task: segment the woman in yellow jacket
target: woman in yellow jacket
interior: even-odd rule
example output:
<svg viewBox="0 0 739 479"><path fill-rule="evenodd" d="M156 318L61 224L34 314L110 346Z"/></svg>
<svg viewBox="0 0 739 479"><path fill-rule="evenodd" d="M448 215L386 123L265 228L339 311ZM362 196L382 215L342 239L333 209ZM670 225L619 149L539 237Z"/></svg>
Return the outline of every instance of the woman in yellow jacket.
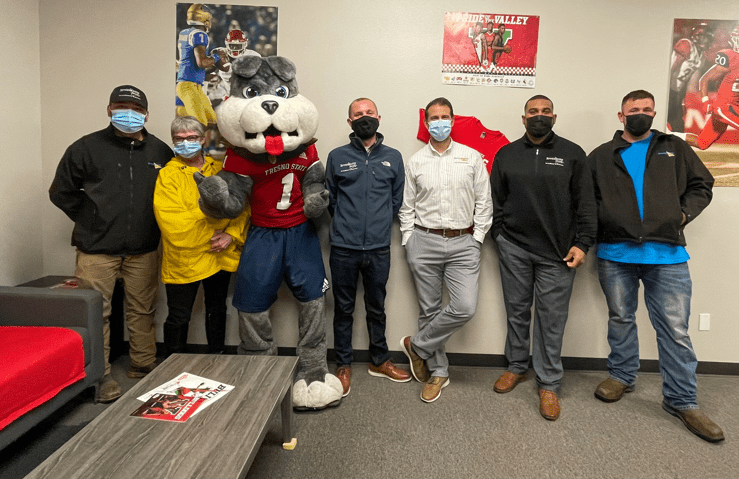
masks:
<svg viewBox="0 0 739 479"><path fill-rule="evenodd" d="M201 281L204 289L205 319L208 353L221 353L225 347L226 303L231 273L236 271L246 235L250 214L249 207L236 219L215 219L205 216L198 206L199 193L192 174L199 172L206 176L215 175L222 167L222 163L204 155L202 148L205 141L204 126L195 117L179 117L172 122L171 133L176 155L159 173L154 195L154 212L162 234L163 253L161 277L167 294L168 315L164 325L164 343L167 357L172 353L183 352L187 343L188 328L194 303Z"/></svg>

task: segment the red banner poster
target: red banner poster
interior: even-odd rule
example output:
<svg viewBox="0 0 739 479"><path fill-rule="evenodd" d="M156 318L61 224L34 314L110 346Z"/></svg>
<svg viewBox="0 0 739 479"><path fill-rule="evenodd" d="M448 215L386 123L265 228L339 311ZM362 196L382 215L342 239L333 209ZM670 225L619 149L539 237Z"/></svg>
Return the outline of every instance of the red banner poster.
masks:
<svg viewBox="0 0 739 479"><path fill-rule="evenodd" d="M539 16L483 13L445 12L442 69L442 83L454 84L534 88L535 84L539 21Z"/></svg>

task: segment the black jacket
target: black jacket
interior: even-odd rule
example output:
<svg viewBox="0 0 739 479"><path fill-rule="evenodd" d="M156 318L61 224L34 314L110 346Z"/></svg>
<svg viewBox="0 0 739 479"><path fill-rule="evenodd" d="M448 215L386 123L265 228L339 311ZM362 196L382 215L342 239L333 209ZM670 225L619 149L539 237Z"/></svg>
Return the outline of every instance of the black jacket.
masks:
<svg viewBox="0 0 739 479"><path fill-rule="evenodd" d="M658 241L685 246L686 242L681 224L683 212L686 217L686 224L694 219L711 202L714 179L690 146L680 138L655 130L647 152L643 191L643 221L640 217L633 183L619 152L631 144L621 137L624 131L618 130L612 140L596 148L589 156L598 208L598 242L631 242Z"/></svg>
<svg viewBox="0 0 739 479"><path fill-rule="evenodd" d="M144 141L139 141L115 135L112 123L107 128L85 136L73 143L66 151L59 164L49 191L51 201L75 222L71 244L87 254L132 255L148 253L158 248L160 233L153 212L153 194L159 170L174 156L170 147L144 130Z"/></svg>
<svg viewBox="0 0 739 479"><path fill-rule="evenodd" d="M556 261L564 258L573 245L585 252L594 244L596 231L595 203L586 154L578 145L553 133L540 145L532 144L526 135L500 149L495 157L491 174L491 182L494 210L492 233L494 239L500 233L508 240L526 250Z"/></svg>

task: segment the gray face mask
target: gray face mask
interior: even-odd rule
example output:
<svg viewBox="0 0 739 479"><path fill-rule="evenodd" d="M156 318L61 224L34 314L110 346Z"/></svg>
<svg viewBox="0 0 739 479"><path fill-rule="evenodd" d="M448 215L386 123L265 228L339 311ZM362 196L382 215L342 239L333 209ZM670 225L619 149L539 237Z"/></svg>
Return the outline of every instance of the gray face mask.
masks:
<svg viewBox="0 0 739 479"><path fill-rule="evenodd" d="M625 128L633 137L640 137L650 130L653 120L652 116L640 113L631 115L625 116Z"/></svg>

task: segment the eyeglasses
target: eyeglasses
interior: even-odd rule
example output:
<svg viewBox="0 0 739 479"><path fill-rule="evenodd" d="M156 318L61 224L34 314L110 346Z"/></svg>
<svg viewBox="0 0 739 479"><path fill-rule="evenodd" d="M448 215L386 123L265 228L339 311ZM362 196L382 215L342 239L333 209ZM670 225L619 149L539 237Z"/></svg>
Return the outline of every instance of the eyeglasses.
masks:
<svg viewBox="0 0 739 479"><path fill-rule="evenodd" d="M174 136L173 138L173 142L175 143L179 143L184 141L193 142L199 141L202 137L198 135L192 135L190 136L185 137L179 136Z"/></svg>

